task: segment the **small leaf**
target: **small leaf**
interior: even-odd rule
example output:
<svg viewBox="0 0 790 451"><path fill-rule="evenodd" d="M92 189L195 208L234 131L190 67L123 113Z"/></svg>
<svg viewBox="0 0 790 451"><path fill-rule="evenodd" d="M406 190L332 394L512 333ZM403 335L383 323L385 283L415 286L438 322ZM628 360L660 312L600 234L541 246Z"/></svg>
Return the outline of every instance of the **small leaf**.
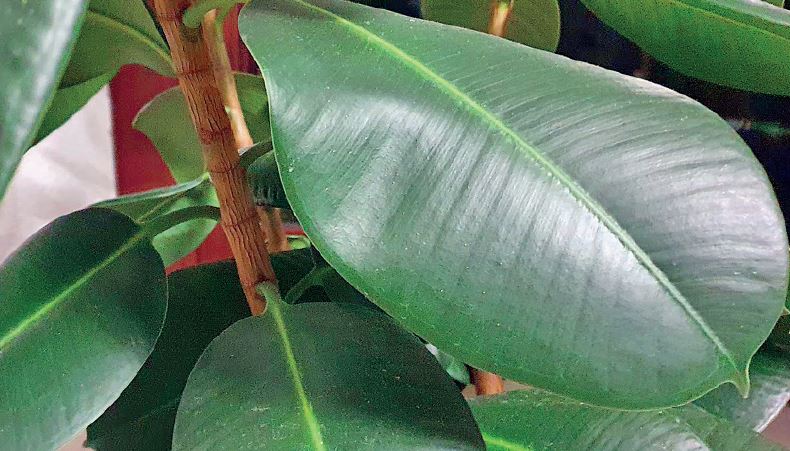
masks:
<svg viewBox="0 0 790 451"><path fill-rule="evenodd" d="M785 0L762 0L768 3L778 7L783 8L785 3Z"/></svg>
<svg viewBox="0 0 790 451"><path fill-rule="evenodd" d="M173 441L173 449L238 449L252 447L264 449L485 449L466 403L433 357L414 336L400 328L384 314L361 306L336 303L309 303L290 306L271 299L265 316L244 319L231 326L209 345L190 375L179 406Z"/></svg>
<svg viewBox="0 0 790 451"><path fill-rule="evenodd" d="M463 362L448 354L429 344L427 347L450 377L464 385L469 385L471 382L471 378L468 367Z"/></svg>
<svg viewBox="0 0 790 451"><path fill-rule="evenodd" d="M508 23L505 38L532 47L549 51L555 51L559 42L560 34L560 10L557 0L518 0L514 2ZM446 24L458 26L486 33L488 26L492 4L491 0L421 0L422 18Z"/></svg>
<svg viewBox="0 0 790 451"><path fill-rule="evenodd" d="M282 184L277 165L274 152L269 152L255 160L248 168L247 173L249 182L255 203L260 206L266 206L290 210L291 208L286 197Z"/></svg>
<svg viewBox="0 0 790 451"><path fill-rule="evenodd" d="M757 353L750 364L750 380L752 385L748 398L744 399L732 386L723 386L716 389L694 403L713 414L732 421L747 428L760 432L784 409L790 399L790 356L784 353L767 351L762 351Z"/></svg>
<svg viewBox="0 0 790 451"><path fill-rule="evenodd" d="M153 352L142 369L116 402L97 420L88 427L88 446L98 451L149 451L170 449L177 408L187 377L206 346L224 330L236 321L250 315L234 263L222 262L174 272L168 279L169 295L167 315L161 335ZM294 285L312 266L309 251L279 253L272 256L274 268L281 286L287 288Z"/></svg>
<svg viewBox="0 0 790 451"><path fill-rule="evenodd" d="M134 121L133 127L147 136L156 146L176 181L180 183L195 179L203 174L205 170L201 150L201 146L189 115L189 111L181 91L176 87L161 93L141 109ZM271 141L268 119L268 105L263 78L244 74L235 74L240 103L254 141L258 143ZM163 122L169 126L162 127Z"/></svg>
<svg viewBox="0 0 790 451"><path fill-rule="evenodd" d="M771 331L783 307L787 287L788 245L782 216L762 167L728 124L696 102L660 86L473 31L419 20L342 1L268 0L251 2L240 14L241 35L264 71L270 103L273 146L288 202L316 249L343 278L411 331L469 365L597 405L637 409L679 405L697 398L728 380L746 390L748 362Z"/></svg>
<svg viewBox="0 0 790 451"><path fill-rule="evenodd" d="M85 12L86 0L38 0L4 2L2 17L0 21L0 116L0 200L22 156L34 139L39 125L52 99Z"/></svg>
<svg viewBox="0 0 790 451"><path fill-rule="evenodd" d="M655 450L696 449L757 451L762 450L782 450L779 446L770 444L751 431L714 416L692 405L657 411L620 411L594 407L538 390L523 390L490 397L475 398L470 401L470 405L490 451L555 450Z"/></svg>
<svg viewBox="0 0 790 451"><path fill-rule="evenodd" d="M61 83L61 88L70 87L107 74L115 74L124 64L139 64L152 69L165 76L174 76L169 49L160 34L144 3L144 0L91 0L73 53Z"/></svg>
<svg viewBox="0 0 790 451"><path fill-rule="evenodd" d="M144 223L166 214L190 207L208 205L218 207L219 203L214 188L209 179L207 173L192 181L173 186L125 196L98 203L97 207L111 208L128 216L139 223ZM185 222L156 235L153 240L154 247L160 253L166 267L176 262L197 248L206 238L216 226L217 222L213 220L201 218Z"/></svg>
<svg viewBox="0 0 790 451"><path fill-rule="evenodd" d="M0 426L0 449L8 450L57 448L99 416L118 396L138 371L154 347L165 317L167 291L163 264L142 230L124 215L107 209L88 209L58 218L35 235L0 267L0 301L3 313L0 317Z"/></svg>
<svg viewBox="0 0 790 451"><path fill-rule="evenodd" d="M790 315L783 315L779 320L775 326L774 329L766 342L771 348L778 349L790 356Z"/></svg>
<svg viewBox="0 0 790 451"><path fill-rule="evenodd" d="M677 0L669 1L637 0L581 0L584 4L604 22L662 62L683 74L734 88L777 95L790 95L790 45L790 12L776 7L766 2L750 0Z"/></svg>

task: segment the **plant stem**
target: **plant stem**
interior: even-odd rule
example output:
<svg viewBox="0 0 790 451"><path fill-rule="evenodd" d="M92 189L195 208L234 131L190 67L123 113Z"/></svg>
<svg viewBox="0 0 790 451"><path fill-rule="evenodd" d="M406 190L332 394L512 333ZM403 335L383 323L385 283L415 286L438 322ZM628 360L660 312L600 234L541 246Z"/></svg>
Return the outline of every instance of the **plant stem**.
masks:
<svg viewBox="0 0 790 451"><path fill-rule="evenodd" d="M207 16L203 23L202 31L186 27L182 22L183 14L191 2L183 0L154 0L154 9L169 44L180 86L185 96L195 128L202 144L204 160L220 201L221 221L235 258L242 286L251 311L255 315L261 315L266 309L266 300L255 291L255 286L260 283L277 284L264 237L260 230L258 214L253 203L244 168L240 165L237 141L231 121L225 109L222 92L230 86L221 86L222 80L217 80L216 73L221 63L211 57L225 51L214 47L218 45L217 39L205 39L216 32L213 16Z"/></svg>
<svg viewBox="0 0 790 451"><path fill-rule="evenodd" d="M514 0L493 0L492 2L490 19L488 26L488 33L502 38L506 33L508 24L510 19L514 3Z"/></svg>
<svg viewBox="0 0 790 451"><path fill-rule="evenodd" d="M475 369L471 369L470 373L473 385L474 384L477 395L494 395L504 392L504 382L501 377L493 373Z"/></svg>

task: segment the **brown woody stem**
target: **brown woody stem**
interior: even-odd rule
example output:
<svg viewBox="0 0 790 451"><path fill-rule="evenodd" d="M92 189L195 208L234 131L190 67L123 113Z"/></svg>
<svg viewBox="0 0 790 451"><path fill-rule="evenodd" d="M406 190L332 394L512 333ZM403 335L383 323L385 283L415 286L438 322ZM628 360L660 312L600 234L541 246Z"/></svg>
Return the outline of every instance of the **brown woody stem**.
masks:
<svg viewBox="0 0 790 451"><path fill-rule="evenodd" d="M220 201L221 221L235 258L240 280L251 311L255 315L261 315L266 309L266 301L254 290L257 284L265 282L276 285L276 279L268 253L264 236L261 232L258 217L247 182L244 168L239 164L238 139L224 104L223 89L230 89L221 74L223 64L218 57L225 49L219 48L213 16L208 14L201 29L190 29L182 23L183 12L192 4L187 0L154 0L154 9L169 44L180 86L186 98L192 120L202 144L204 160ZM235 84L232 90L235 95Z"/></svg>
<svg viewBox="0 0 790 451"><path fill-rule="evenodd" d="M488 33L495 36L502 37L506 34L507 28L511 15L514 3L514 0L492 0L491 11L488 27Z"/></svg>
<svg viewBox="0 0 790 451"><path fill-rule="evenodd" d="M504 391L504 382L501 377L493 373L475 369L471 369L471 378L474 385L477 395L493 395L505 392Z"/></svg>

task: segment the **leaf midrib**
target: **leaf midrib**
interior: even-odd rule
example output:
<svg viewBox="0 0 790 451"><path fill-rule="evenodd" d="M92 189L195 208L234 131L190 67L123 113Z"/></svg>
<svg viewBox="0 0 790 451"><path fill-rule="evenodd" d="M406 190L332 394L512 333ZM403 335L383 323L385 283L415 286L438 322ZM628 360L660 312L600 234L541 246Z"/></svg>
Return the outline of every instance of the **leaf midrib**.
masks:
<svg viewBox="0 0 790 451"><path fill-rule="evenodd" d="M268 310L273 317L286 359L289 372L299 403L299 407L301 411L309 432L313 447L317 451L326 451L319 424L306 393L290 340L286 324L282 313L279 299L268 299Z"/></svg>
<svg viewBox="0 0 790 451"><path fill-rule="evenodd" d="M92 267L80 277L62 290L37 310L28 315L19 322L17 326L11 329L0 338L0 352L14 340L39 321L48 313L62 302L67 299L69 295L80 288L87 283L98 273L107 267L135 246L146 237L145 233L141 231L131 237L114 252Z"/></svg>
<svg viewBox="0 0 790 451"><path fill-rule="evenodd" d="M372 46L377 47L385 54L410 69L450 97L456 99L459 104L481 119L486 124L498 130L509 139L550 176L559 181L581 205L593 214L618 240L655 279L672 300L676 302L701 330L704 335L711 341L737 372L739 368L734 357L718 336L678 289L626 231L617 222L605 209L559 167L530 145L498 118L462 91L456 86L395 45L364 28L332 12L311 4L303 0L291 0L309 9L329 17Z"/></svg>
<svg viewBox="0 0 790 451"><path fill-rule="evenodd" d="M533 448L524 446L506 439L498 437L485 433L481 433L484 441L487 445L491 445L500 447L505 449L509 451L533 451Z"/></svg>

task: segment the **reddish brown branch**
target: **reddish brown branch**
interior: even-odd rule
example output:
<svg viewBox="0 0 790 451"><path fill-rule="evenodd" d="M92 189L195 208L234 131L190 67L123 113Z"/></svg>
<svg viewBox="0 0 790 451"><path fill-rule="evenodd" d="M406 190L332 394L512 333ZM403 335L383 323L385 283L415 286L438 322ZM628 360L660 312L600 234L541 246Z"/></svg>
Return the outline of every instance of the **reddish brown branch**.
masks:
<svg viewBox="0 0 790 451"><path fill-rule="evenodd" d="M181 19L185 10L192 3L187 0L154 0L154 9L170 46L176 73L189 107L191 117L202 143L204 160L219 197L223 228L228 238L237 266L243 289L252 313L256 315L262 314L266 307L265 300L255 292L255 286L262 282L277 283L267 249L265 238L261 232L259 220L246 179L245 170L239 164L239 145L247 138L238 132L238 123L232 123L226 111L224 101L229 91L235 96L235 83L231 87L223 74L224 64L220 56L225 50L224 45L216 39L214 17L208 14L201 29L191 29L184 26Z"/></svg>

